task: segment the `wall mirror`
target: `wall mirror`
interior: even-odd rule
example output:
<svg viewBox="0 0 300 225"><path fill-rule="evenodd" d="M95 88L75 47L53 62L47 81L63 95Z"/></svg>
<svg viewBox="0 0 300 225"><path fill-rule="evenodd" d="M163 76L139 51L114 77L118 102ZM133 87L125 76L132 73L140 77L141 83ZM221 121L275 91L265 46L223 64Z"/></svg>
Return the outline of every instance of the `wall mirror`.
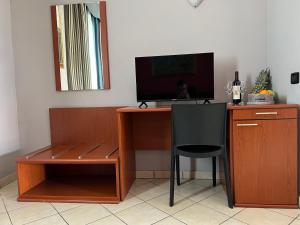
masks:
<svg viewBox="0 0 300 225"><path fill-rule="evenodd" d="M101 1L98 3L86 3L59 5L51 6L52 24L55 69L56 91L62 91L97 90L110 89L108 46L106 8L106 2Z"/></svg>

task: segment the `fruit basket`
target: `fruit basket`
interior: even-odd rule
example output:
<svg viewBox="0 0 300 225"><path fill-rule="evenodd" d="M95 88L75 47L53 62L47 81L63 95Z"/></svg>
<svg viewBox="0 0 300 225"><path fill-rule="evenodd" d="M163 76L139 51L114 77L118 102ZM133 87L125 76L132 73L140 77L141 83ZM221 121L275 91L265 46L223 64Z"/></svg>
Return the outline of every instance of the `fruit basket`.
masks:
<svg viewBox="0 0 300 225"><path fill-rule="evenodd" d="M247 104L254 104L258 105L263 104L274 104L274 98L273 94L248 94L248 100Z"/></svg>
<svg viewBox="0 0 300 225"><path fill-rule="evenodd" d="M256 80L255 85L252 90L252 93L248 94L248 100L247 104L256 104L254 105L261 104L274 104L275 102L276 94L277 93L272 90L272 84L271 80L270 69L264 69L266 70L262 70Z"/></svg>

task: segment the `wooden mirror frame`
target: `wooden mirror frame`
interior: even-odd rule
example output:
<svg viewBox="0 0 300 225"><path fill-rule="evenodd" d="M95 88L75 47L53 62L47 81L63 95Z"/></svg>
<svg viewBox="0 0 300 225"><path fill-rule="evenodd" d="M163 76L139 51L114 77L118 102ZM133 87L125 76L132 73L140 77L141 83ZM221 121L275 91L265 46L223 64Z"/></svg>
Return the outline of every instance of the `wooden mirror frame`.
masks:
<svg viewBox="0 0 300 225"><path fill-rule="evenodd" d="M99 2L100 14L100 21L101 39L102 55L103 71L104 89L101 90L110 89L109 63L108 42L107 20L106 6L106 2L105 1L101 1ZM60 68L59 60L58 39L56 9L56 5L52 5L51 8L52 27L53 41L54 59L55 75L56 91L62 91L61 89ZM68 90L71 91L73 90Z"/></svg>

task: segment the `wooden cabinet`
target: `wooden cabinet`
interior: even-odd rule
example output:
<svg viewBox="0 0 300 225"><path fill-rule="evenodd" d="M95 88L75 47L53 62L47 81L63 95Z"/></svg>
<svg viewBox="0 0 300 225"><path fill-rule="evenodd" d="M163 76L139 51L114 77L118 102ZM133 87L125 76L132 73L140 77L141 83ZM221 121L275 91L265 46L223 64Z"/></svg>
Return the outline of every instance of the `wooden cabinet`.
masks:
<svg viewBox="0 0 300 225"><path fill-rule="evenodd" d="M230 148L231 170L235 205L245 207L273 207L294 208L298 207L297 151L297 113L298 109L296 105L275 105L271 106L258 106L230 107L230 133L231 137Z"/></svg>

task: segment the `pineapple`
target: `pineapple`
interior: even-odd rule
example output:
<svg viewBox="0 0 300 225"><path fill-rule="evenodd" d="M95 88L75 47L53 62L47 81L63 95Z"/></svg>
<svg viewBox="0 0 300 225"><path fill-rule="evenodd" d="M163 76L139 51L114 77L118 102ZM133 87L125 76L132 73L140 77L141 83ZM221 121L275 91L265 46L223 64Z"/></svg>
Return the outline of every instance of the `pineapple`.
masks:
<svg viewBox="0 0 300 225"><path fill-rule="evenodd" d="M268 68L263 70L262 70L256 80L255 85L252 90L252 93L257 94L264 90L272 90L272 85L271 80L270 69Z"/></svg>

